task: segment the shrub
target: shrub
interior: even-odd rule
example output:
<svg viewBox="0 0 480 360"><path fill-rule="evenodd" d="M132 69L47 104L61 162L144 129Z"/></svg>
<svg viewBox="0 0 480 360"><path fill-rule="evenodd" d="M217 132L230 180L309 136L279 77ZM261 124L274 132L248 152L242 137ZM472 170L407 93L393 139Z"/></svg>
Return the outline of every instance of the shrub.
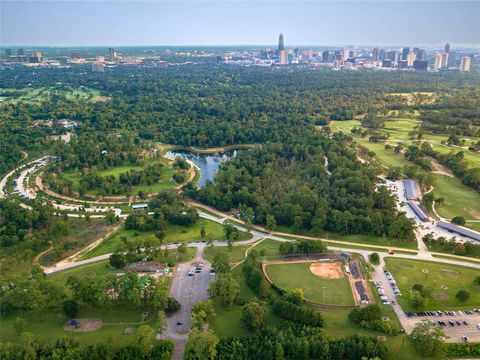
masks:
<svg viewBox="0 0 480 360"><path fill-rule="evenodd" d="M464 302L468 300L470 297L470 293L468 291L464 290L459 290L456 295L456 298L460 301Z"/></svg>
<svg viewBox="0 0 480 360"><path fill-rule="evenodd" d="M179 310L181 307L180 303L174 298L170 297L167 299L167 303L165 311L167 314L171 314Z"/></svg>

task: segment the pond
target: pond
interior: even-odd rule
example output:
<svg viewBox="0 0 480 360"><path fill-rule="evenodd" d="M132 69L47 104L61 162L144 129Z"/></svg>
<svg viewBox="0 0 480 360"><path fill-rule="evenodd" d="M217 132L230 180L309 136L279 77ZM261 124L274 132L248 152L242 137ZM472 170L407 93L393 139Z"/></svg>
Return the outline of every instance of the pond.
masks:
<svg viewBox="0 0 480 360"><path fill-rule="evenodd" d="M178 151L170 151L165 155L169 158L174 158L180 156L186 160L191 161L200 171L200 177L197 183L196 182L197 186L202 187L204 186L207 180L213 180L222 162L236 156L237 154L237 150L233 150L223 153L202 154L198 153L189 152L189 151L180 150Z"/></svg>

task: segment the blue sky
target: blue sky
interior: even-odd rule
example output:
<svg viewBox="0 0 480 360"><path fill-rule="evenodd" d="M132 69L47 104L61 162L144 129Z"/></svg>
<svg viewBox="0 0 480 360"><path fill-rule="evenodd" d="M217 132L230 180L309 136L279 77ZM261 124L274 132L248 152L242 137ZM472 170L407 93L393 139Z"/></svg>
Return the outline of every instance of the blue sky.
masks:
<svg viewBox="0 0 480 360"><path fill-rule="evenodd" d="M480 45L480 2L476 1L358 1L318 1L302 2L265 0L261 1L167 1L24 1L20 0L10 1L0 0L1 19L0 44L7 45L94 46L145 45L258 45L275 44L279 33L284 32L286 45L406 45L437 46L449 40L456 45Z"/></svg>

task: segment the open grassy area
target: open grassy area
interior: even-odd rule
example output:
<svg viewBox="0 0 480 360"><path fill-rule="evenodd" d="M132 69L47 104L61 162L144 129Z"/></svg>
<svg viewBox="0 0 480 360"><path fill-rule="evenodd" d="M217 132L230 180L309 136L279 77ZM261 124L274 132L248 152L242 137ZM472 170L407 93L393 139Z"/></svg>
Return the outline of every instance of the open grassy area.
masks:
<svg viewBox="0 0 480 360"><path fill-rule="evenodd" d="M244 327L241 323L242 306L238 305L234 305L230 308L226 308L217 303L215 306L215 316L209 322L209 327L213 329L220 338L231 336L245 336L252 333ZM255 298L255 294L247 285L242 270L243 266L241 265L232 270L232 274L239 284L240 290L240 298L248 301ZM269 326L280 326L280 319L272 312L271 307L267 304L266 325Z"/></svg>
<svg viewBox="0 0 480 360"><path fill-rule="evenodd" d="M475 216L480 218L480 194L474 190L462 184L458 179L449 177L445 175L441 175L437 174L434 184L434 189L433 191L436 197L443 197L445 201L441 206L436 206L436 209L440 216L450 218L457 216L462 216L468 220L474 220Z"/></svg>
<svg viewBox="0 0 480 360"><path fill-rule="evenodd" d="M191 242L207 240L217 240L222 241L227 240L221 224L211 221L203 219L199 219L194 225L188 227L169 224L166 225L164 243ZM143 240L149 238L156 239L154 232L144 232L133 230L126 230L122 228L103 241L100 245L83 255L80 259L86 259L115 251L121 243L121 238L125 236L127 239L138 240ZM240 232L239 240L246 240L252 237L250 234L244 232ZM206 231L206 237L204 240L200 235L201 226L204 226Z"/></svg>
<svg viewBox="0 0 480 360"><path fill-rule="evenodd" d="M4 89L0 89L0 101L16 104L22 102L27 104L38 105L46 101L49 101L52 96L64 95L67 100L74 101L83 100L81 101L95 102L107 100L105 98L100 96L100 92L97 90L84 87L73 89L65 89L43 87L39 88L32 88L14 89L8 88Z"/></svg>
<svg viewBox="0 0 480 360"><path fill-rule="evenodd" d="M144 184L132 186L131 190L133 195L142 190L145 193L153 193L168 189L172 189L179 185L172 178L177 172L177 170L173 169L166 160L155 160L151 158L145 158L142 165L124 165L96 171L100 177L113 176L118 180L120 174L125 173L128 171L133 170L139 171L150 165L158 164L159 166L163 165L161 173L161 178L159 182L150 185ZM78 192L80 188L81 173L77 170L72 170L61 173L64 177L72 181L72 187L74 191ZM86 191L86 195L96 196L101 195L101 188L94 188Z"/></svg>
<svg viewBox="0 0 480 360"><path fill-rule="evenodd" d="M466 309L477 307L480 302L480 286L473 283L474 278L479 275L479 270L445 264L412 260L385 258L386 267L393 275L398 285L404 296L398 298L398 301L406 311L410 310L414 311L409 302L409 294L413 285L418 283L432 289L433 297L426 306L426 310L445 310ZM462 289L469 291L471 295L470 299L465 302L460 302L455 296L457 292Z"/></svg>
<svg viewBox="0 0 480 360"><path fill-rule="evenodd" d="M268 265L267 272L271 280L278 286L284 289L289 290L295 288L302 288L306 299L319 303L342 305L354 305L352 293L348 280L345 276L339 279L329 279L321 278L313 274L310 270L310 263L296 263L292 264L280 264Z"/></svg>
<svg viewBox="0 0 480 360"><path fill-rule="evenodd" d="M97 318L102 320L105 324L100 329L90 332L71 332L63 330L63 326L68 319L61 309L45 311L39 314L29 313L21 314L21 317L27 321L28 325L26 331L30 332L38 336L42 340L48 342L65 336L77 339L80 343L87 344L92 344L102 342L106 342L115 347L126 345L134 340L133 335L123 335L123 331L125 327L136 327L140 325L142 309L128 309L122 306L115 306L111 308L84 309L80 311L77 318ZM18 315L15 315L0 319L1 334L1 339L2 343L10 342L13 343L19 342L21 338L15 333L14 326L15 320ZM125 325L128 323L136 323L139 325ZM153 315L153 309L148 312ZM109 323L117 325L108 325Z"/></svg>
<svg viewBox="0 0 480 360"><path fill-rule="evenodd" d="M245 259L245 252L250 246L233 246L230 250L227 246L223 247L215 247L209 246L204 249L203 257L208 261L212 262L216 254L221 254L224 256L228 256L229 262L231 264L237 263Z"/></svg>

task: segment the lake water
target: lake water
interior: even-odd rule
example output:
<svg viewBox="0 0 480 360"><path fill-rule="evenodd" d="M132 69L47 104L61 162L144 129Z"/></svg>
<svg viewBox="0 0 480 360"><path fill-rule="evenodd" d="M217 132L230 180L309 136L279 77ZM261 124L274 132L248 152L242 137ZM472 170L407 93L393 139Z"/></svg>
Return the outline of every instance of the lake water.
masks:
<svg viewBox="0 0 480 360"><path fill-rule="evenodd" d="M187 151L171 151L167 152L166 156L170 158L174 158L180 156L186 160L190 161L197 166L200 170L200 177L197 183L197 186L202 187L204 186L207 180L213 180L222 162L226 160L236 156L238 150L233 150L223 153L204 154L194 153Z"/></svg>

